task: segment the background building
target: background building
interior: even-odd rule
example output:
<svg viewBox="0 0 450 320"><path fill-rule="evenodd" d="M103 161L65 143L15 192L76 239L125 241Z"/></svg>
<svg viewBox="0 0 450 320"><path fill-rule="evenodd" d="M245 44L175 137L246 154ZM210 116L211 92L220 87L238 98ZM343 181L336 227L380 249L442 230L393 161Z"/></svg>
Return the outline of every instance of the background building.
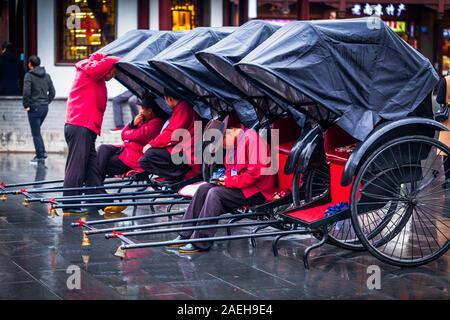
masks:
<svg viewBox="0 0 450 320"><path fill-rule="evenodd" d="M435 65L436 69L443 73L450 69L450 0L364 0L331 0L325 1L309 0L158 0L0 0L0 41L8 40L16 46L18 53L24 63L30 54L39 54L48 72L54 77L58 97L67 97L74 74L73 64L131 29L178 30L191 29L200 26L238 26L251 19L265 19L281 24L300 19L336 19L367 16L377 11L384 21L406 41L425 55ZM108 84L110 95L116 95L125 89L115 81ZM72 29L68 27L77 18L80 22L78 28ZM79 6L79 11L74 11L72 6Z"/></svg>
<svg viewBox="0 0 450 320"><path fill-rule="evenodd" d="M376 10L386 22L393 29L406 41L423 53L435 66L441 72L446 72L450 67L450 0L367 0L363 1L351 0L330 0L324 1L308 0L152 0L0 0L0 42L9 41L16 46L18 55L26 68L25 62L30 55L37 54L41 57L44 65L53 78L58 97L51 105L48 117L42 129L48 152L65 152L66 144L64 140L64 120L67 97L75 74L74 63L132 29L175 30L191 29L200 26L238 26L252 19L264 19L281 24L300 19L335 19L366 16ZM0 97L0 152L33 152L34 149L26 113L21 111L22 107L21 97ZM108 104L103 127L103 132L97 143L118 143L121 137L108 131L114 127L112 116L111 103ZM115 80L108 83L110 98L122 92L126 89ZM125 120L130 121L130 112L124 111Z"/></svg>

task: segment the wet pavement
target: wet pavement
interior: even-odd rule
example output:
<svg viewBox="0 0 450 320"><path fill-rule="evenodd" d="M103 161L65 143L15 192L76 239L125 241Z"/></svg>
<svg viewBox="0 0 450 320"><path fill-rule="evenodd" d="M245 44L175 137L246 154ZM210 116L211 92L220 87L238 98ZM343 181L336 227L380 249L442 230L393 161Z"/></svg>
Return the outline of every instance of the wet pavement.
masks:
<svg viewBox="0 0 450 320"><path fill-rule="evenodd" d="M420 268L402 269L384 264L364 252L351 252L328 245L312 253L310 260L311 270L305 270L301 259L304 249L315 241L310 237L292 237L281 240L279 257L274 257L271 250L271 239L258 239L256 248L252 247L247 239L226 243L216 243L210 253L187 256L182 256L163 248L142 249L129 251L127 260L121 260L113 255L120 242L116 239L105 240L103 236L92 236L89 250L81 246L81 231L70 226L77 218L48 218L47 205L33 204L28 208L22 207L22 197L10 197L7 201L0 204L0 299L64 299L87 300L114 299L271 299L450 299L450 252L438 260ZM29 166L29 155L12 155L0 154L0 180L9 183L62 178L65 158L58 155L51 155L45 167ZM381 270L380 290L367 289L367 267L376 264ZM81 290L68 290L68 268L75 265L81 268ZM170 239L171 235L163 236L159 235L140 239ZM138 209L137 214L149 214L147 208ZM96 215L88 218L94 220L102 218Z"/></svg>

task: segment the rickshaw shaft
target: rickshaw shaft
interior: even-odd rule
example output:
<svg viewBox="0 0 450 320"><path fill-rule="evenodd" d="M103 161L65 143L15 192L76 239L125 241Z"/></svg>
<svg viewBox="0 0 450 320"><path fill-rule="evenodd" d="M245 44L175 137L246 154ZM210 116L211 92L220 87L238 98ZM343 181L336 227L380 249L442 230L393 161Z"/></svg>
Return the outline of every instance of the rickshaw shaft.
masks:
<svg viewBox="0 0 450 320"><path fill-rule="evenodd" d="M129 217L113 219L105 220L88 221L83 225L85 226L89 226L105 224L109 224L121 222L124 222L140 220L151 219L163 217L169 217L182 215L186 212L182 210L183 211L176 211L167 213L155 214L143 215L139 216ZM75 228L80 226L79 223L72 223L71 226ZM91 229L94 230L102 230L100 229Z"/></svg>
<svg viewBox="0 0 450 320"><path fill-rule="evenodd" d="M167 241L148 243L143 243L127 244L119 246L122 249L134 249L167 246L171 245L188 244L192 244L199 243L207 241L223 241L232 240L249 239L266 237L270 237L282 235L309 234L310 232L306 230L291 230L287 231L268 232L256 234L236 235L205 238L191 239L176 241Z"/></svg>
<svg viewBox="0 0 450 320"><path fill-rule="evenodd" d="M240 223L222 224L206 225L186 227L174 228L159 229L147 231L139 231L123 233L122 235L126 237L129 236L133 236L146 235L166 233L173 233L183 231L194 231L199 230L218 229L239 227L258 226L265 225L269 225L273 223L281 223L277 220L266 220L268 221L250 222ZM113 234L106 234L105 237L107 239L113 238L116 236Z"/></svg>
<svg viewBox="0 0 450 320"><path fill-rule="evenodd" d="M92 231L86 231L87 236L88 235L113 232L114 231L123 231L139 229L147 229L155 227L159 227L177 225L193 223L202 222L216 221L229 219L236 218L237 214L226 214L228 215L223 215L215 217L211 217L195 219L180 220L174 221L140 225L138 226L128 226L116 228L100 229ZM250 213L248 214L240 214L239 217L244 218L256 217L266 215L266 213Z"/></svg>

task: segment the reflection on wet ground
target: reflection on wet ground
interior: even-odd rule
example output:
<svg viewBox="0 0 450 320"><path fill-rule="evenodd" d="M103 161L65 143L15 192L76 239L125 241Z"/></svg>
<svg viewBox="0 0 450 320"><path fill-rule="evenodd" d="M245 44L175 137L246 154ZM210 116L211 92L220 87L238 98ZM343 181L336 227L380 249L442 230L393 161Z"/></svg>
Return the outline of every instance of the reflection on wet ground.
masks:
<svg viewBox="0 0 450 320"><path fill-rule="evenodd" d="M7 202L0 203L0 299L241 299L450 299L450 252L440 259L421 268L402 269L384 264L364 252L351 252L327 245L313 253L310 261L311 269L306 271L301 260L303 250L315 240L309 237L286 238L280 242L280 255L276 258L272 255L270 239L258 239L256 248L251 247L249 240L240 240L228 243L216 243L211 252L192 256L180 256L163 248L130 250L128 260L121 261L113 255L119 243L115 239L107 240L100 236L92 237L89 249L81 247L81 231L69 226L76 218L48 218L46 205L33 204L28 208L23 208L21 198L10 197ZM64 157L51 155L45 167L29 166L27 155L2 155L0 157L0 180L10 183L46 179L56 179L63 176ZM367 268L371 265L378 265L381 270L381 290L371 290L367 289ZM81 267L81 290L68 290L67 285L67 268L72 265ZM170 239L170 235L164 236L160 235L141 239ZM148 214L147 208L142 208L136 214ZM99 219L101 216L92 216L88 219Z"/></svg>

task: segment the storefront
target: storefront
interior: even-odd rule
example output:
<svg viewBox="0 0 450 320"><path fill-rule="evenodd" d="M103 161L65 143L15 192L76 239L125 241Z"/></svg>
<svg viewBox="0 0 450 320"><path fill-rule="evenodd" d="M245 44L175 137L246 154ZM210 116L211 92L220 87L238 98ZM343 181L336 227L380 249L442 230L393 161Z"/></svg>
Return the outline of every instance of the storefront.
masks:
<svg viewBox="0 0 450 320"><path fill-rule="evenodd" d="M135 28L161 30L187 30L202 26L239 26L251 19L263 19L281 24L300 19L335 19L367 16L375 13L379 14L385 22L407 42L428 57L440 72L445 72L450 69L450 11L445 14L445 9L450 10L450 0L431 0L427 1L411 0L377 0L373 1L341 0L318 1L314 0L131 0L0 0L0 42L7 40L14 43L23 62L32 54L38 54L49 72L54 77L58 96L67 96L74 73L73 64L130 30ZM117 83L109 84L113 95L124 89Z"/></svg>
<svg viewBox="0 0 450 320"><path fill-rule="evenodd" d="M256 11L256 15L250 18L264 19L277 23L284 24L297 19L330 19L353 18L376 15L381 17L389 27L408 43L426 56L441 73L446 73L450 68L450 10L446 13L445 9L450 9L450 0L431 0L427 1L413 0L377 0L373 1L363 0L330 0L326 1L312 0L300 0L296 1L284 0L269 1L263 0L250 0L248 12Z"/></svg>
<svg viewBox="0 0 450 320"><path fill-rule="evenodd" d="M132 29L175 30L188 30L200 26L223 26L223 0L217 0L57 0L0 0L0 42L9 41L17 47L17 54L22 60L26 69L26 61L29 56L35 54L40 56L43 64L54 80L58 97L67 97L75 71L73 65L78 61L87 57L100 48ZM108 86L112 96L123 91L123 87L113 80Z"/></svg>

